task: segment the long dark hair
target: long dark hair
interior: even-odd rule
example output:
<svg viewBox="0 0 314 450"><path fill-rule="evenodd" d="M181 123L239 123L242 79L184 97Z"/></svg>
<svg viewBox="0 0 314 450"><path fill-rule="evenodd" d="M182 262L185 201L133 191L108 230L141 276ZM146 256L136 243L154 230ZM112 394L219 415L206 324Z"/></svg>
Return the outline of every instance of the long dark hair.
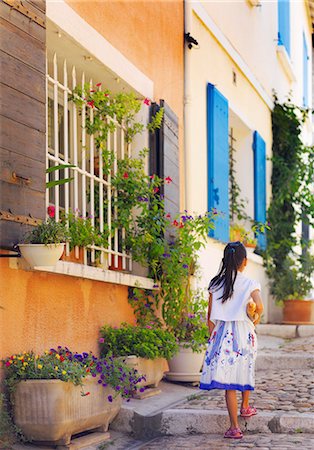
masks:
<svg viewBox="0 0 314 450"><path fill-rule="evenodd" d="M243 261L247 256L246 250L244 246L241 242L237 241L238 242L231 242L227 244L224 250L224 254L220 268L218 273L210 282L208 290L217 290L221 287L224 286L223 294L220 298L223 304L226 301L232 296L234 288L234 284L237 276L237 272Z"/></svg>

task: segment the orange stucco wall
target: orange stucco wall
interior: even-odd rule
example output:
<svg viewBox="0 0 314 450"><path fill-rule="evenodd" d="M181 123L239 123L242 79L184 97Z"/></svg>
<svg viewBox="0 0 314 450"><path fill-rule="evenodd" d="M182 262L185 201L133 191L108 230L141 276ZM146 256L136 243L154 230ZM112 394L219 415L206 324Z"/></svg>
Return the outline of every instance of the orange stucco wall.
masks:
<svg viewBox="0 0 314 450"><path fill-rule="evenodd" d="M70 348L80 351L91 350L97 353L98 331L103 324L119 325L123 320L132 324L134 320L133 311L127 300L127 287L68 276L39 272L19 270L10 268L8 259L0 258L0 358L16 352L31 350L41 351L56 345L66 345Z"/></svg>
<svg viewBox="0 0 314 450"><path fill-rule="evenodd" d="M181 205L184 206L184 192L183 126L184 84L184 4L183 0L107 0L97 1L67 0L68 4L88 23L107 39L111 44L123 54L140 70L154 82L154 101L165 100L177 115L179 119L179 125Z"/></svg>

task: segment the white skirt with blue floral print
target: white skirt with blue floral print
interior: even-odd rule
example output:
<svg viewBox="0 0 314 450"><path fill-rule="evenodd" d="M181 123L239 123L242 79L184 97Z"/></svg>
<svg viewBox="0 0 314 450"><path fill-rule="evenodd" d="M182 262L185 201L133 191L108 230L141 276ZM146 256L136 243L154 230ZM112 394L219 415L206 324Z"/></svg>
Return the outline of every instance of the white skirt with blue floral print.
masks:
<svg viewBox="0 0 314 450"><path fill-rule="evenodd" d="M244 321L217 321L214 329L211 335L205 357L200 383L200 389L208 390L213 389L237 390L241 391L250 390L254 390L255 382L255 363L257 352L257 342L255 328L252 322Z"/></svg>

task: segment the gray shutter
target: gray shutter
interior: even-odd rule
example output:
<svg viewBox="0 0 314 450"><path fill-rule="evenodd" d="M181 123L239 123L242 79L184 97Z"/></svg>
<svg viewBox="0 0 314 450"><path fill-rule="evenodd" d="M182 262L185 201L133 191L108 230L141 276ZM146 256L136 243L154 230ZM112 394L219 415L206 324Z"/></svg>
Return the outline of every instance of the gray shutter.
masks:
<svg viewBox="0 0 314 450"><path fill-rule="evenodd" d="M45 1L27 1L19 2L19 9L10 6L11 2L7 0L3 0L0 5L0 19L1 23L0 46L1 79L0 88L0 119L1 123L0 158L0 247L10 249L23 235L28 228L28 224L37 223L32 218L44 219L45 215L45 168L46 152L45 133L46 129L45 106L45 42L46 38L45 21Z"/></svg>
<svg viewBox="0 0 314 450"><path fill-rule="evenodd" d="M180 193L179 189L180 185L179 164L179 150L178 127L178 117L166 103L164 100L160 100L160 106L153 103L151 113L153 116L160 107L164 107L164 116L161 129L152 135L150 141L151 154L150 163L150 174L154 173L163 178L170 176L173 182L165 185L162 193L165 195L165 212L170 213L173 217L180 213Z"/></svg>

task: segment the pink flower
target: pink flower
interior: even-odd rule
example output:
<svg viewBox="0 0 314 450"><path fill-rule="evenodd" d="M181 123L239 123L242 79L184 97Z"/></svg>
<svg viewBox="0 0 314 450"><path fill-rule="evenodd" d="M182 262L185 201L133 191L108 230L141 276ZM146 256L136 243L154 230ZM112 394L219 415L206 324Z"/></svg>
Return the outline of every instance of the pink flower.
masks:
<svg viewBox="0 0 314 450"><path fill-rule="evenodd" d="M129 177L128 173L126 171L123 175L124 180L125 179L128 179Z"/></svg>
<svg viewBox="0 0 314 450"><path fill-rule="evenodd" d="M93 104L95 103L94 100L90 100L92 101L88 101L87 104L89 106L92 108L94 108L95 105Z"/></svg>
<svg viewBox="0 0 314 450"><path fill-rule="evenodd" d="M102 83L100 82L101 83L97 83L96 86L99 87L100 87Z"/></svg>
<svg viewBox="0 0 314 450"><path fill-rule="evenodd" d="M170 178L169 176L165 178L165 183L168 184L169 184L173 181L171 177Z"/></svg>
<svg viewBox="0 0 314 450"><path fill-rule="evenodd" d="M5 363L6 367L10 367L11 363L8 361Z"/></svg>
<svg viewBox="0 0 314 450"><path fill-rule="evenodd" d="M100 339L99 337L99 343L104 343L105 341L105 339L101 337Z"/></svg>
<svg viewBox="0 0 314 450"><path fill-rule="evenodd" d="M173 226L177 226L180 224L176 221L178 220L174 220L173 222Z"/></svg>
<svg viewBox="0 0 314 450"><path fill-rule="evenodd" d="M48 206L47 211L48 215L50 218L54 218L55 216L55 206Z"/></svg>
<svg viewBox="0 0 314 450"><path fill-rule="evenodd" d="M155 175L154 174L149 177L152 181L154 179Z"/></svg>
<svg viewBox="0 0 314 450"><path fill-rule="evenodd" d="M145 98L143 101L144 104L149 106L151 104L151 100L149 98Z"/></svg>
<svg viewBox="0 0 314 450"><path fill-rule="evenodd" d="M171 214L169 213L167 213L165 217L168 219L172 218L171 217Z"/></svg>

